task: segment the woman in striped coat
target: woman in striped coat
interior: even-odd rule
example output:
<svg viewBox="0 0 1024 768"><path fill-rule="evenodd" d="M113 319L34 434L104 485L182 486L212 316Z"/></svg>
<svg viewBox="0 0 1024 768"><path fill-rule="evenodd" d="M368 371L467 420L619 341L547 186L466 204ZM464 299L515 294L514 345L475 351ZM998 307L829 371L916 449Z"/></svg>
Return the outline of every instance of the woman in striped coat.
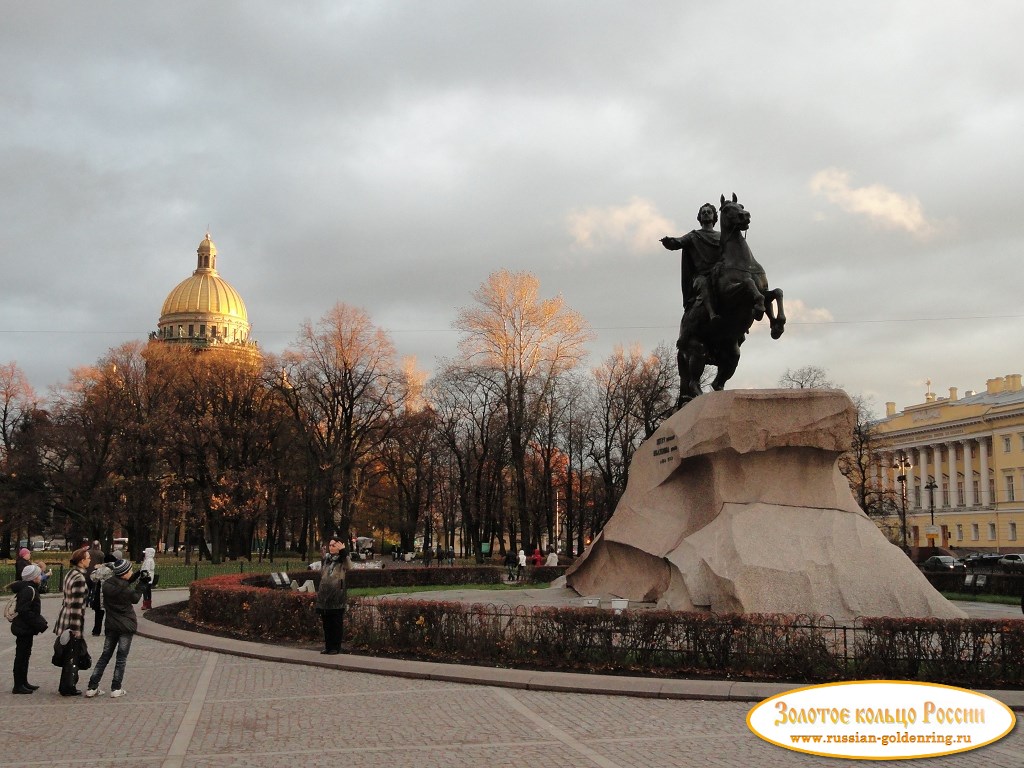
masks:
<svg viewBox="0 0 1024 768"><path fill-rule="evenodd" d="M82 640L85 624L85 600L89 590L85 572L90 564L90 554L88 548L80 548L73 553L70 560L71 566L63 581L63 602L53 631L64 641L65 653L59 687L59 693L63 696L73 696L80 695L81 691L77 689L78 676L77 663L77 649ZM62 635L66 630L69 635Z"/></svg>

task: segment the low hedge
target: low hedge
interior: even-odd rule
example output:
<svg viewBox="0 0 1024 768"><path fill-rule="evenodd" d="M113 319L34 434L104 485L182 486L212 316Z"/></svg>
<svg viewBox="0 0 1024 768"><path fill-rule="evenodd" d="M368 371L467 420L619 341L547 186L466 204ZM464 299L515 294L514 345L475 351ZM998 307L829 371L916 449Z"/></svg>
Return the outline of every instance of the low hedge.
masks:
<svg viewBox="0 0 1024 768"><path fill-rule="evenodd" d="M315 609L315 594L273 587L269 574L239 574L216 575L190 584L189 615L198 623L218 627L258 639L313 641L320 637L320 621ZM502 583L506 573L503 568L491 566L456 568L403 567L399 568L355 568L347 573L348 588L372 587L449 586ZM564 566L526 568L524 583L548 583L564 573ZM313 570L288 571L289 579L302 584L309 579L318 586L321 572Z"/></svg>
<svg viewBox="0 0 1024 768"><path fill-rule="evenodd" d="M350 599L345 638L353 648L370 653L425 659L577 671L820 682L856 679L903 679L985 688L1024 687L1024 620L862 618L851 626L838 626L827 617L636 610L619 613L595 608L512 607L484 602L474 604L406 599L358 597ZM322 635L313 594L270 588L266 576L236 574L211 578L192 584L189 611L194 621L250 638L317 643ZM352 584L374 581L369 571L351 571ZM319 573L306 571L289 574L297 580L318 579Z"/></svg>
<svg viewBox="0 0 1024 768"><path fill-rule="evenodd" d="M286 589L275 589L270 587L269 575L227 574L196 581L191 584L188 611L192 620L202 625L226 630L254 639L301 641L314 641L320 637L321 625L315 606L315 594ZM300 581L310 577L310 571L290 573L292 578Z"/></svg>

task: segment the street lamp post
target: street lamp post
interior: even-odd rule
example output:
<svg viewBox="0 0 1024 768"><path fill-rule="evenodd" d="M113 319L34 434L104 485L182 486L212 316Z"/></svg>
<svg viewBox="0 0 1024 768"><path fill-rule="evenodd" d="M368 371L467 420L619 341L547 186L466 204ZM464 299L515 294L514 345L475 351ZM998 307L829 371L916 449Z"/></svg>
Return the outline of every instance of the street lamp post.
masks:
<svg viewBox="0 0 1024 768"><path fill-rule="evenodd" d="M935 531L934 508L935 508L934 499L934 492L937 486L933 477L929 475L928 482L923 487L929 491L929 505L931 521L931 525L928 534L928 538L930 546L935 546L938 537Z"/></svg>
<svg viewBox="0 0 1024 768"><path fill-rule="evenodd" d="M931 521L931 525L935 526L934 515L934 510L935 506L934 501L934 492L938 486L930 475L928 481L924 487L929 491L929 502Z"/></svg>
<svg viewBox="0 0 1024 768"><path fill-rule="evenodd" d="M891 468L901 471L895 478L901 485L901 495L902 499L901 516L901 526L902 546L905 553L908 549L907 532L907 472L913 465L907 457L903 454Z"/></svg>

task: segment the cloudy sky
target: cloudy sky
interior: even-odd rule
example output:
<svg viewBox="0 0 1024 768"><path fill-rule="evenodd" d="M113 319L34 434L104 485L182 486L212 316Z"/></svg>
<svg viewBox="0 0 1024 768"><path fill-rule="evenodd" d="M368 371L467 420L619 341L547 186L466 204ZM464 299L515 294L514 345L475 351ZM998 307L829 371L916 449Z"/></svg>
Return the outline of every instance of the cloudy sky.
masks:
<svg viewBox="0 0 1024 768"><path fill-rule="evenodd" d="M786 299L790 324L779 342L760 327L747 341L733 387L772 387L787 368L818 365L851 392L903 405L922 401L929 378L935 391L983 389L987 378L1024 371L1021 358L1024 80L1018 61L1024 6L1021 2L556 2L260 2L2 2L0 51L0 363L16 361L41 393L119 344L155 330L163 298L196 267L195 251L208 227L218 248L218 270L244 297L257 341L275 353L291 344L303 319L318 320L336 301L359 305L428 371L456 352L455 314L492 270L535 272L546 295L560 294L595 327L594 365L618 344L674 342L680 310L678 253L663 250L658 238L691 230L700 204L735 192L753 215L748 243Z"/></svg>

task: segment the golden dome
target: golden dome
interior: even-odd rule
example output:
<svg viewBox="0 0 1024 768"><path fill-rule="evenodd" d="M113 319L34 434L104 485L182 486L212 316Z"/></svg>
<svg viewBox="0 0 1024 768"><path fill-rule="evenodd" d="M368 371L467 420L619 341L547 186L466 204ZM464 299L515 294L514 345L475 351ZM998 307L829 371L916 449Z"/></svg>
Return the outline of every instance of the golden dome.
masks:
<svg viewBox="0 0 1024 768"><path fill-rule="evenodd" d="M168 295L163 304L159 320L157 337L168 340L205 344L211 342L246 342L250 328L244 302L236 290L216 272L217 249L208 233L197 249L197 267L191 276L179 283Z"/></svg>
<svg viewBox="0 0 1024 768"><path fill-rule="evenodd" d="M214 272L197 270L194 274L180 283L170 292L162 306L161 318L175 314L213 313L221 315L230 315L243 321L247 321L247 311L243 301L238 293L229 283Z"/></svg>

